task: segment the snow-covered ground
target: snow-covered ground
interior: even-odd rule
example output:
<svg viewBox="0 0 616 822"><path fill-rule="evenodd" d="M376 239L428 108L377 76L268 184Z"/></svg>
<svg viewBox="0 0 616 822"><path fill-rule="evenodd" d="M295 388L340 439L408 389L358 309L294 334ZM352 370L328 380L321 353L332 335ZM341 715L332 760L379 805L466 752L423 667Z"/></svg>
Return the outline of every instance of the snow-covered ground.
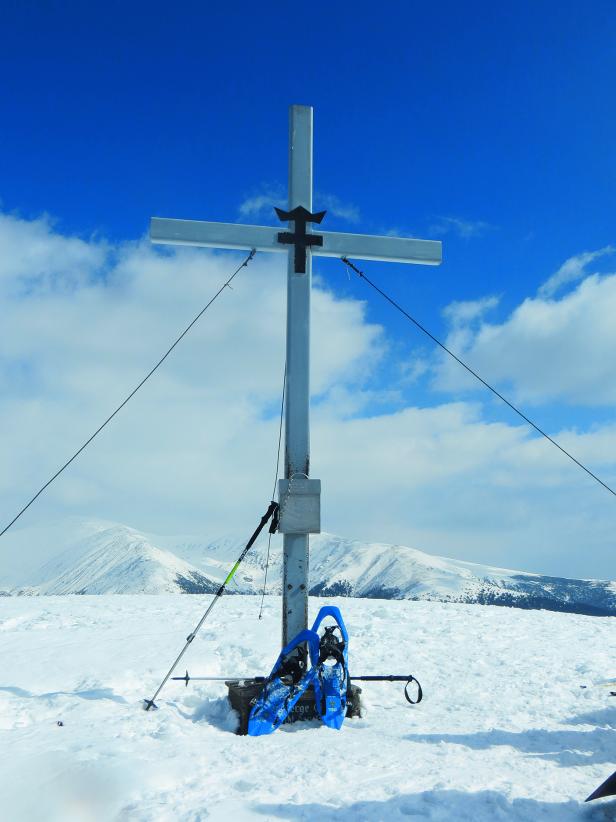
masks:
<svg viewBox="0 0 616 822"><path fill-rule="evenodd" d="M169 684L158 699L159 711L144 713L139 700L151 695L211 597L128 596L6 597L0 598L0 818L9 822L104 822L108 820L260 820L486 820L615 820L616 802L606 800L584 806L583 799L616 768L616 698L597 682L616 674L616 619L465 604L347 599L331 600L340 606L350 632L351 673L414 673L424 686L424 702L413 708L404 701L401 684L364 684L364 718L347 720L339 733L312 722L285 726L270 737L250 738L233 735L234 715L227 706L225 685L214 683ZM223 598L185 658L191 674L234 676L266 673L278 652L280 600L269 596L262 621L257 621L258 597ZM311 616L322 601L312 599Z"/></svg>

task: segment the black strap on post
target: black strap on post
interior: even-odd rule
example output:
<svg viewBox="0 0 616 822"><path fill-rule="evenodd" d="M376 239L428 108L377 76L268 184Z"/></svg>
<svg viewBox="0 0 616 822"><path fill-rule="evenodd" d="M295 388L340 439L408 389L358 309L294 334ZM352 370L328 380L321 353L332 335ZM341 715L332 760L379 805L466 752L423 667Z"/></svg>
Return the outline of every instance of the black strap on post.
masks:
<svg viewBox="0 0 616 822"><path fill-rule="evenodd" d="M257 527L225 580L219 588L209 606L193 631L186 639L186 643L153 696L150 700L144 700L144 709L148 711L155 706L155 700L168 680L186 651L210 613L216 603L220 598L243 560L270 518L272 518L270 533L274 533L278 525L279 506L277 502L272 501Z"/></svg>

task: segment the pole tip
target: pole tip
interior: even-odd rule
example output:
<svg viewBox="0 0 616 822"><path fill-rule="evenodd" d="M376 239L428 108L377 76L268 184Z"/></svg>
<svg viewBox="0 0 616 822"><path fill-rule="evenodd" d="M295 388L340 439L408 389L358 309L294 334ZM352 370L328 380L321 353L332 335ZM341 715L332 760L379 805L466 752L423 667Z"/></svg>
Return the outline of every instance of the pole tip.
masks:
<svg viewBox="0 0 616 822"><path fill-rule="evenodd" d="M154 710L158 710L158 706L152 701L154 700L143 699L142 702L142 706L144 711Z"/></svg>

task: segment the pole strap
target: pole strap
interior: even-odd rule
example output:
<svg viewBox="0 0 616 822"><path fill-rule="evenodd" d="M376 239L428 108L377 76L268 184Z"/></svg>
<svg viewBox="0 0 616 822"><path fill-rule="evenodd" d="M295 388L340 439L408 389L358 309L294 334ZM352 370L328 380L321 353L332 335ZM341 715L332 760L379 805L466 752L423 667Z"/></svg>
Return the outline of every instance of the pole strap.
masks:
<svg viewBox="0 0 616 822"><path fill-rule="evenodd" d="M406 683L404 691L405 697L410 704L413 705L419 704L422 700L423 696L422 688L418 680L415 677L411 676ZM408 686L414 681L417 685L417 697L415 701L411 699L408 693Z"/></svg>
<svg viewBox="0 0 616 822"><path fill-rule="evenodd" d="M407 701L413 705L419 704L423 698L423 690L418 680L412 675L368 675L364 676L357 676L349 677L350 680L369 681L405 682L404 694ZM414 701L409 695L408 688L414 681L417 686L417 697Z"/></svg>

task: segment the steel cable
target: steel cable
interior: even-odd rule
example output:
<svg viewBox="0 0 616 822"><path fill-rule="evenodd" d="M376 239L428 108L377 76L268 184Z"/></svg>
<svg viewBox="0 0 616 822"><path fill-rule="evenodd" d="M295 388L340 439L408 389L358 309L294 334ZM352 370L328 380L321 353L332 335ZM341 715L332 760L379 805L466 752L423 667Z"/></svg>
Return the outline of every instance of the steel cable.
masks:
<svg viewBox="0 0 616 822"><path fill-rule="evenodd" d="M495 395L540 434L548 440L566 456L591 477L613 495L616 496L616 492L608 485L564 448L491 385L439 340L392 298L373 282L346 257L342 257L341 261L367 283L411 322Z"/></svg>
<svg viewBox="0 0 616 822"><path fill-rule="evenodd" d="M1 538L46 489L85 449L140 389L163 363L178 344L207 310L230 284L242 268L246 267L256 254L256 250L252 249L245 259L178 337L153 367L141 381L85 442L37 492L29 501L5 527L0 533Z"/></svg>
<svg viewBox="0 0 616 822"><path fill-rule="evenodd" d="M282 439L283 421L286 387L287 365L285 361L281 402L278 438L277 458L272 496L272 501L275 497L279 471ZM258 619L261 620L262 616L269 567L272 533L270 532L268 536L268 541L266 561L262 594Z"/></svg>

